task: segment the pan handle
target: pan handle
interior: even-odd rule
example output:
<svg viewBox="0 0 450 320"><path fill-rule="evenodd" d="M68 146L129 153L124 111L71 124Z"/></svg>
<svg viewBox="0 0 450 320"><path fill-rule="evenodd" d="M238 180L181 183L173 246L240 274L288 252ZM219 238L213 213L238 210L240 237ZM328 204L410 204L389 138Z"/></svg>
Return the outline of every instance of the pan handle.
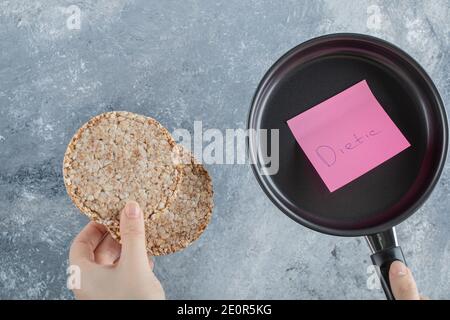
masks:
<svg viewBox="0 0 450 320"><path fill-rule="evenodd" d="M371 259L374 265L376 266L378 275L383 289L388 300L395 300L390 284L389 277L389 272L390 266L393 262L398 260L406 264L402 249L398 246L395 228L392 228L383 232L371 235L365 237L372 252Z"/></svg>

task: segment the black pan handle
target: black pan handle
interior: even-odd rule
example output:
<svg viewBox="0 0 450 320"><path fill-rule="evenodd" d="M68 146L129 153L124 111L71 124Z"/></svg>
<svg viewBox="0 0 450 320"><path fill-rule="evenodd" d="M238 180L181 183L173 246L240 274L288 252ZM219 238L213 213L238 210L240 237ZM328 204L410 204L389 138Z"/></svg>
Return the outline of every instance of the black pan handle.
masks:
<svg viewBox="0 0 450 320"><path fill-rule="evenodd" d="M376 266L378 275L383 289L388 300L395 300L390 284L389 277L389 270L392 263L397 260L403 262L406 266L406 262L400 246L398 246L395 227L384 232L366 236L370 248L372 252L371 259L374 265Z"/></svg>

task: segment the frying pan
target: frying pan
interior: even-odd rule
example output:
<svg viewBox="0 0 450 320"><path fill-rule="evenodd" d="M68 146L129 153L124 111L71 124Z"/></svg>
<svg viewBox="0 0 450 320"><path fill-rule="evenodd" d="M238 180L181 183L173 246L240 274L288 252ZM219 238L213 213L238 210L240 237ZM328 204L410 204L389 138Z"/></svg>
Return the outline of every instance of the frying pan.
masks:
<svg viewBox="0 0 450 320"><path fill-rule="evenodd" d="M396 260L406 261L398 244L394 227L414 213L427 199L438 180L443 168L447 151L448 128L444 105L431 79L417 62L398 47L375 37L358 34L332 34L312 39L299 45L282 56L266 73L260 83L253 98L248 118L248 130L254 132L248 139L248 151L253 171L259 184L266 194L279 209L295 221L309 228L327 234L341 236L364 236L370 246L372 263L376 266L381 284L388 299L394 299L390 286L388 271L391 263ZM336 191L330 193L312 165L297 143L287 125L286 121L317 104L366 79L373 93L393 121L411 144L409 148ZM270 172L265 155L277 150L262 128L271 133L273 129L278 129L279 164L277 172Z"/></svg>

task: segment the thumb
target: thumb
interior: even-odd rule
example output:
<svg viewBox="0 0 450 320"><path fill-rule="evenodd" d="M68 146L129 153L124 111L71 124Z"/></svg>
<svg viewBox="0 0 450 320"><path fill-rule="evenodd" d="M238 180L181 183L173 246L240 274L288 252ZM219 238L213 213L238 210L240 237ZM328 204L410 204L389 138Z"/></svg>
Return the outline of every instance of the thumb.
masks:
<svg viewBox="0 0 450 320"><path fill-rule="evenodd" d="M420 298L416 284L411 272L402 262L398 261L394 261L390 266L389 275L391 287L395 298L398 300L420 300Z"/></svg>
<svg viewBox="0 0 450 320"><path fill-rule="evenodd" d="M120 263L129 262L134 264L142 262L147 262L146 242L145 235L144 219L142 210L140 208L138 203L134 201L130 201L125 206L121 213L120 224L120 230L122 247Z"/></svg>

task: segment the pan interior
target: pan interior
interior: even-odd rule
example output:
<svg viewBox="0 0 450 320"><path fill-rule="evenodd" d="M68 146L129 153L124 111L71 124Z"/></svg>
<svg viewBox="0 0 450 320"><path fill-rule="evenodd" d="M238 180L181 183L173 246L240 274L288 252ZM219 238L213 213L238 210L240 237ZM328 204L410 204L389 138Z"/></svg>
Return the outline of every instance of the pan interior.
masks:
<svg viewBox="0 0 450 320"><path fill-rule="evenodd" d="M422 74L402 53L384 43L380 44L349 39L335 39L304 46L292 51L279 60L265 76L254 99L249 121L250 128L279 129L279 172L272 175L259 175L258 164L254 168L261 185L277 206L294 219L314 229L324 232L341 235L359 235L382 230L412 214L431 188L439 174L446 143L446 125L443 120L437 95ZM409 148L336 191L329 191L295 140L286 123L287 120L365 79L372 91L387 113L411 144ZM250 148L255 147L256 143L250 143Z"/></svg>

